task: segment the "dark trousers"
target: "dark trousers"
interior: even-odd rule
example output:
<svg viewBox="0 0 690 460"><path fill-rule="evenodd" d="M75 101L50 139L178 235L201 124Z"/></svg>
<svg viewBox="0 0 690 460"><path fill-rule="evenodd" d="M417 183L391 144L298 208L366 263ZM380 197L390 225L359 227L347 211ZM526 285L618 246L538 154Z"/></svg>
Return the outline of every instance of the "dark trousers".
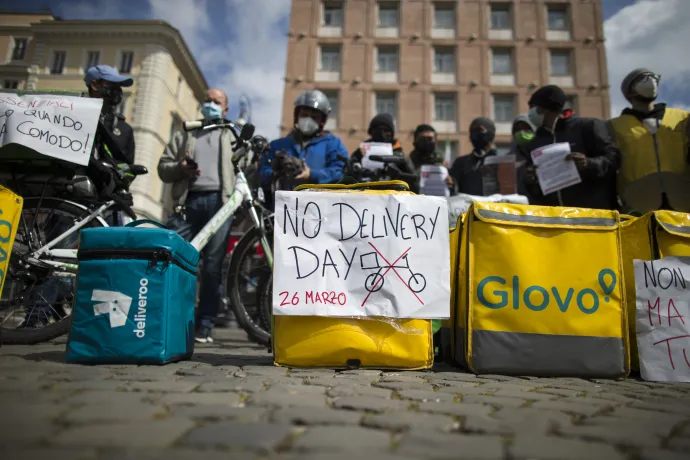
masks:
<svg viewBox="0 0 690 460"><path fill-rule="evenodd" d="M199 314L200 326L212 328L219 310L221 298L222 264L227 248L229 232L232 221L231 216L212 237L202 251L202 266L199 274L201 278L199 308ZM208 222L223 205L221 196L219 192L189 192L186 204L186 219L179 215L175 214L171 217L167 225L189 242Z"/></svg>

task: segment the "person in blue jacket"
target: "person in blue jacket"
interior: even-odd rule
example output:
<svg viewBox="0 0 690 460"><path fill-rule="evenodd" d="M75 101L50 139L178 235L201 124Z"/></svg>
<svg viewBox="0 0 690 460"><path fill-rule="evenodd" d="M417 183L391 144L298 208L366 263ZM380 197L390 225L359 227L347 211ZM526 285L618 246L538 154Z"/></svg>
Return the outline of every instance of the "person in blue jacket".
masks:
<svg viewBox="0 0 690 460"><path fill-rule="evenodd" d="M285 137L270 142L268 154L263 157L259 169L259 176L264 186L277 182L276 189L285 190L292 190L298 185L306 183L317 184L337 183L343 178L344 159L348 157L348 152L340 139L323 128L332 109L325 94L317 90L308 90L299 95L294 104L294 130Z"/></svg>

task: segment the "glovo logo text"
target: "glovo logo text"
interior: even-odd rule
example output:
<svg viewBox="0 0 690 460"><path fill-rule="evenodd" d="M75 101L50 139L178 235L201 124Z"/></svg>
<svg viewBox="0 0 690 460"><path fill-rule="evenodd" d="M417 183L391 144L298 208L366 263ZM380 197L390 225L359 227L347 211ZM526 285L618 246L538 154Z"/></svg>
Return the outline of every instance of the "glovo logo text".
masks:
<svg viewBox="0 0 690 460"><path fill-rule="evenodd" d="M600 294L605 302L611 301L609 295L613 292L616 286L617 278L613 270L607 268L601 270L598 275L598 283L601 289L601 294L593 289L585 288L578 291L572 287L564 291L554 287L548 289L544 286L536 285L521 287L519 276L512 276L512 286L507 288L507 280L499 276L489 276L482 279L477 286L477 298L484 307L492 309L501 309L512 303L513 310L519 310L522 305L530 310L538 312L550 308L557 308L564 313L574 304L583 314L594 314L600 306ZM487 293L493 294L499 301L490 301L487 297Z"/></svg>

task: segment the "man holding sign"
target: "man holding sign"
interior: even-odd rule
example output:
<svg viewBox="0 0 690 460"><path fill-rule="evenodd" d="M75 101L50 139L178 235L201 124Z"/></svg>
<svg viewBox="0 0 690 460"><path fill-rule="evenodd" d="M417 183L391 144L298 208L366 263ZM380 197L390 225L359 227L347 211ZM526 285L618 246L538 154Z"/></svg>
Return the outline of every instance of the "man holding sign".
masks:
<svg viewBox="0 0 690 460"><path fill-rule="evenodd" d="M568 98L559 86L549 85L536 90L529 101L529 119L537 129L534 138L525 146L525 150L532 153L525 171L525 183L529 187L532 204L547 206L566 206L605 209L617 209L616 174L620 161L620 152L608 132L607 126L602 120L575 116L564 118L563 113ZM572 185L561 187L544 189L539 184L551 178L541 177L538 181L537 172L538 166L534 160L535 153L548 154L550 151L555 155L563 155L563 161L572 161L581 177L581 181L571 181ZM568 150L564 153L563 148L551 148L554 144L564 144ZM551 168L554 174L564 172L556 168Z"/></svg>

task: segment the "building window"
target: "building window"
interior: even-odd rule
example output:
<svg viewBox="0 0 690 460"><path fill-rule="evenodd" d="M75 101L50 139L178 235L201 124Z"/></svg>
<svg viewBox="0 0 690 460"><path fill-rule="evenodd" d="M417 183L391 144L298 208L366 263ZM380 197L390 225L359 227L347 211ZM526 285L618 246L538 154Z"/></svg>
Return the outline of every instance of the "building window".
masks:
<svg viewBox="0 0 690 460"><path fill-rule="evenodd" d="M512 51L508 49L494 49L492 52L492 73L496 75L512 75L514 72L513 68L512 55Z"/></svg>
<svg viewBox="0 0 690 460"><path fill-rule="evenodd" d="M452 84L456 83L456 77L455 79L456 70L455 49L451 47L434 47L433 72L431 76L431 84Z"/></svg>
<svg viewBox="0 0 690 460"><path fill-rule="evenodd" d="M547 18L548 21L547 26L548 30L557 31L563 31L568 30L567 18L566 9L562 7L548 7Z"/></svg>
<svg viewBox="0 0 690 460"><path fill-rule="evenodd" d="M455 73L455 54L453 48L448 48L438 47L434 49L434 73Z"/></svg>
<svg viewBox="0 0 690 460"><path fill-rule="evenodd" d="M343 23L343 14L342 3L338 2L333 2L329 1L323 3L323 9L322 26L329 27L342 27Z"/></svg>
<svg viewBox="0 0 690 460"><path fill-rule="evenodd" d="M339 1L324 1L322 4L322 15L318 35L323 36L329 36L331 37L342 36L343 18L343 3Z"/></svg>
<svg viewBox="0 0 690 460"><path fill-rule="evenodd" d="M505 4L493 4L490 8L489 39L498 40L513 40L513 29L511 9L509 5Z"/></svg>
<svg viewBox="0 0 690 460"><path fill-rule="evenodd" d="M321 55L320 70L324 71L333 72L340 72L340 48L336 46L321 46Z"/></svg>
<svg viewBox="0 0 690 460"><path fill-rule="evenodd" d="M119 69L119 73L123 74L127 74L131 72L133 64L133 51L122 51L120 58Z"/></svg>
<svg viewBox="0 0 690 460"><path fill-rule="evenodd" d="M27 47L28 43L28 38L14 38L14 45L12 53L12 60L24 60L26 56Z"/></svg>
<svg viewBox="0 0 690 460"><path fill-rule="evenodd" d="M378 19L377 26L383 28L397 28L398 26L399 18L398 5L390 3L380 3L378 11Z"/></svg>
<svg viewBox="0 0 690 460"><path fill-rule="evenodd" d="M515 112L515 97L512 95L495 95L493 103L494 109L494 120L496 124L502 123L503 124L512 124L516 115Z"/></svg>
<svg viewBox="0 0 690 460"><path fill-rule="evenodd" d="M569 50L552 50L550 53L550 74L553 76L571 76L571 54Z"/></svg>
<svg viewBox="0 0 690 460"><path fill-rule="evenodd" d="M443 121L445 122L450 121L454 122L456 119L456 101L455 94L437 93L434 97L434 121Z"/></svg>
<svg viewBox="0 0 690 460"><path fill-rule="evenodd" d="M387 3L383 2L378 4L377 25L376 36L381 37L397 37L399 33L399 12L397 3Z"/></svg>
<svg viewBox="0 0 690 460"><path fill-rule="evenodd" d="M63 74L66 58L66 51L54 51L53 56L50 73L53 74Z"/></svg>
<svg viewBox="0 0 690 460"><path fill-rule="evenodd" d="M327 97L331 107L331 111L329 115L328 119L325 125L325 129L329 130L333 130L337 129L338 125L339 109L339 94L337 90L321 90Z"/></svg>
<svg viewBox="0 0 690 460"><path fill-rule="evenodd" d="M396 47L379 46L377 49L377 72L398 72L398 52Z"/></svg>
<svg viewBox="0 0 690 460"><path fill-rule="evenodd" d="M455 9L452 4L434 4L434 19L432 31L432 37L437 38L454 38L456 25L455 17Z"/></svg>
<svg viewBox="0 0 690 460"><path fill-rule="evenodd" d="M316 77L316 81L339 81L340 79L341 66L340 47L336 45L324 45L319 48L320 55Z"/></svg>
<svg viewBox="0 0 690 460"><path fill-rule="evenodd" d="M391 115L394 119L397 119L397 98L395 93L389 92L381 92L375 94L375 115L383 113L387 113Z"/></svg>
<svg viewBox="0 0 690 460"><path fill-rule="evenodd" d="M99 65L100 61L100 52L98 51L88 51L87 53L86 64L86 69Z"/></svg>
<svg viewBox="0 0 690 460"><path fill-rule="evenodd" d="M5 80L3 86L4 89L18 89L19 83L17 80Z"/></svg>
<svg viewBox="0 0 690 460"><path fill-rule="evenodd" d="M510 15L510 7L507 5L492 5L491 8L490 19L490 23L491 29L496 30L512 30L512 27Z"/></svg>

